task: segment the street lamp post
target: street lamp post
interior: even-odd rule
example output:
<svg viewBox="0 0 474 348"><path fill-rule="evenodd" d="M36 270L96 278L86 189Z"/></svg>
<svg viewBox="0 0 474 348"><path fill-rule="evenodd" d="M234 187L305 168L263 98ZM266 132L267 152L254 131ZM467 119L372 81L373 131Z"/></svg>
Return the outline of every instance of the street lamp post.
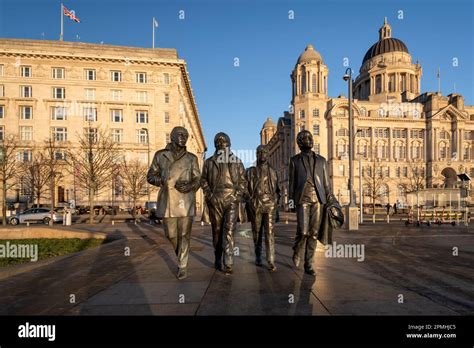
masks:
<svg viewBox="0 0 474 348"><path fill-rule="evenodd" d="M347 207L348 225L348 230L358 230L358 210L355 204L353 192L354 176L353 168L354 150L354 124L352 108L353 99L352 92L352 86L353 82L352 75L352 68L347 68L345 73L343 77L344 81L348 81L348 101L349 115L348 113L349 121L349 178L348 182L349 196L349 206Z"/></svg>
<svg viewBox="0 0 474 348"><path fill-rule="evenodd" d="M358 153L359 171L359 184L360 210L360 223L363 223L363 196L362 177L362 158L363 154L362 153Z"/></svg>
<svg viewBox="0 0 474 348"><path fill-rule="evenodd" d="M149 132L148 128L141 128L146 132L147 138L147 167L150 168L150 141ZM150 202L150 185L147 181L147 202Z"/></svg>

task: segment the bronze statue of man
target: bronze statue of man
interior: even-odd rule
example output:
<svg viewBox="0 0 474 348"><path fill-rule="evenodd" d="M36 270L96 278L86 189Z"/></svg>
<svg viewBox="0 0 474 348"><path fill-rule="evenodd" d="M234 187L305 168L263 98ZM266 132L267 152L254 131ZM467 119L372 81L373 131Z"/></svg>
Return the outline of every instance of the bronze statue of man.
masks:
<svg viewBox="0 0 474 348"><path fill-rule="evenodd" d="M226 275L233 274L233 263L234 241L233 234L235 229L240 201L246 189L245 170L241 161L230 150L230 137L226 134L221 132L215 135L214 143L216 150L214 154L205 161L203 168L201 179L201 183L209 213L209 218L211 223L213 238L213 242L215 253L215 269L222 270ZM222 268L222 261L225 266Z"/></svg>
<svg viewBox="0 0 474 348"><path fill-rule="evenodd" d="M263 145L257 146L257 165L251 167L246 170L246 177L248 184L248 203L247 203L252 229L256 260L256 265L262 267L263 238L265 238L266 257L268 265L268 269L272 272L276 270L275 261L275 245L273 229L277 209L280 196L277 174L274 168L268 162L268 148Z"/></svg>
<svg viewBox="0 0 474 348"><path fill-rule="evenodd" d="M187 275L187 265L190 246L190 238L193 220L195 213L195 194L200 184L200 171L197 157L186 150L186 143L189 136L188 131L183 127L174 127L171 133L171 142L163 149L156 152L151 165L148 171L147 178L148 183L160 187L157 202L156 216L163 219L165 234L172 244L178 259L178 279L184 279Z"/></svg>
<svg viewBox="0 0 474 348"><path fill-rule="evenodd" d="M327 220L325 213L333 219L340 221L343 217L342 210L333 193L329 179L328 167L326 159L312 151L313 143L313 138L311 132L304 130L297 134L297 143L301 152L291 158L289 168L289 200L296 206L297 224L297 230L293 248L294 252L293 257L293 262L298 268L304 253L304 268L306 273L315 277L316 273L313 268L313 260L318 238L318 233L323 230L323 226L322 221Z"/></svg>

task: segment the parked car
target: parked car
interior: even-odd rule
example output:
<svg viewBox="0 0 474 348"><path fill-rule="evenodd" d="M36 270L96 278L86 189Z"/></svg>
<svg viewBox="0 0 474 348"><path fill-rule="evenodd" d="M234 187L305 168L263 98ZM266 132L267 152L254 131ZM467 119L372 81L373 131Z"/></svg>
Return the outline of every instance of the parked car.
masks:
<svg viewBox="0 0 474 348"><path fill-rule="evenodd" d="M31 208L24 211L8 218L8 223L13 225L17 225L21 223L34 222L42 222L48 225L51 219L51 214L50 209L44 208ZM62 214L55 209L53 212L53 222L62 222Z"/></svg>

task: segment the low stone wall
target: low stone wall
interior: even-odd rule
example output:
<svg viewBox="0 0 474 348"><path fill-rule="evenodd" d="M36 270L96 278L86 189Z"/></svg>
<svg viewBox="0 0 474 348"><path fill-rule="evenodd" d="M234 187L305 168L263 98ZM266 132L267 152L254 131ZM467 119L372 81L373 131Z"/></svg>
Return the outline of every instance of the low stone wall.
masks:
<svg viewBox="0 0 474 348"><path fill-rule="evenodd" d="M82 239L106 239L106 233L98 232L93 232L80 230L76 230L57 228L53 228L46 226L42 227L30 227L0 228L0 240L27 239L45 238L54 239L77 238Z"/></svg>

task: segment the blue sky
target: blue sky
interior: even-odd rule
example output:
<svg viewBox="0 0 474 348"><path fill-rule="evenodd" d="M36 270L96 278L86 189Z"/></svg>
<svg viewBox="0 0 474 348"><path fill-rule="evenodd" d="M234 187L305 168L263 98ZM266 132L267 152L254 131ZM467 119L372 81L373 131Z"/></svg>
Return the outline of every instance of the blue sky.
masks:
<svg viewBox="0 0 474 348"><path fill-rule="evenodd" d="M275 121L289 105L291 96L290 74L299 55L310 42L321 54L330 71L328 83L330 96L336 97L341 93L346 94L346 83L341 79L344 73L343 58L347 57L352 68L357 72L366 51L378 38L378 30L386 15L392 27L392 36L404 40L414 61L419 60L423 68L422 91L437 91L436 72L441 69L443 95L451 93L456 85L456 91L464 95L466 104L474 105L474 24L473 3L468 0L436 1L375 1L231 0L226 1L210 0L163 1L129 0L104 1L90 0L63 0L64 5L74 10L83 23L77 24L65 18L65 41L76 41L76 34L84 42L146 47L151 47L151 22L154 15L160 23L156 33L156 47L174 47L187 62L194 91L209 150L213 150L213 135L219 131L225 131L231 136L233 149L253 149L259 144L259 131L267 116L272 116ZM0 37L40 39L58 39L60 27L60 0L0 0ZM180 10L186 12L184 21L177 18ZM287 13L294 10L295 19L289 21ZM239 57L240 67L234 67L234 57ZM453 58L458 58L459 66L453 67ZM403 19L398 19L399 11L403 11Z"/></svg>

